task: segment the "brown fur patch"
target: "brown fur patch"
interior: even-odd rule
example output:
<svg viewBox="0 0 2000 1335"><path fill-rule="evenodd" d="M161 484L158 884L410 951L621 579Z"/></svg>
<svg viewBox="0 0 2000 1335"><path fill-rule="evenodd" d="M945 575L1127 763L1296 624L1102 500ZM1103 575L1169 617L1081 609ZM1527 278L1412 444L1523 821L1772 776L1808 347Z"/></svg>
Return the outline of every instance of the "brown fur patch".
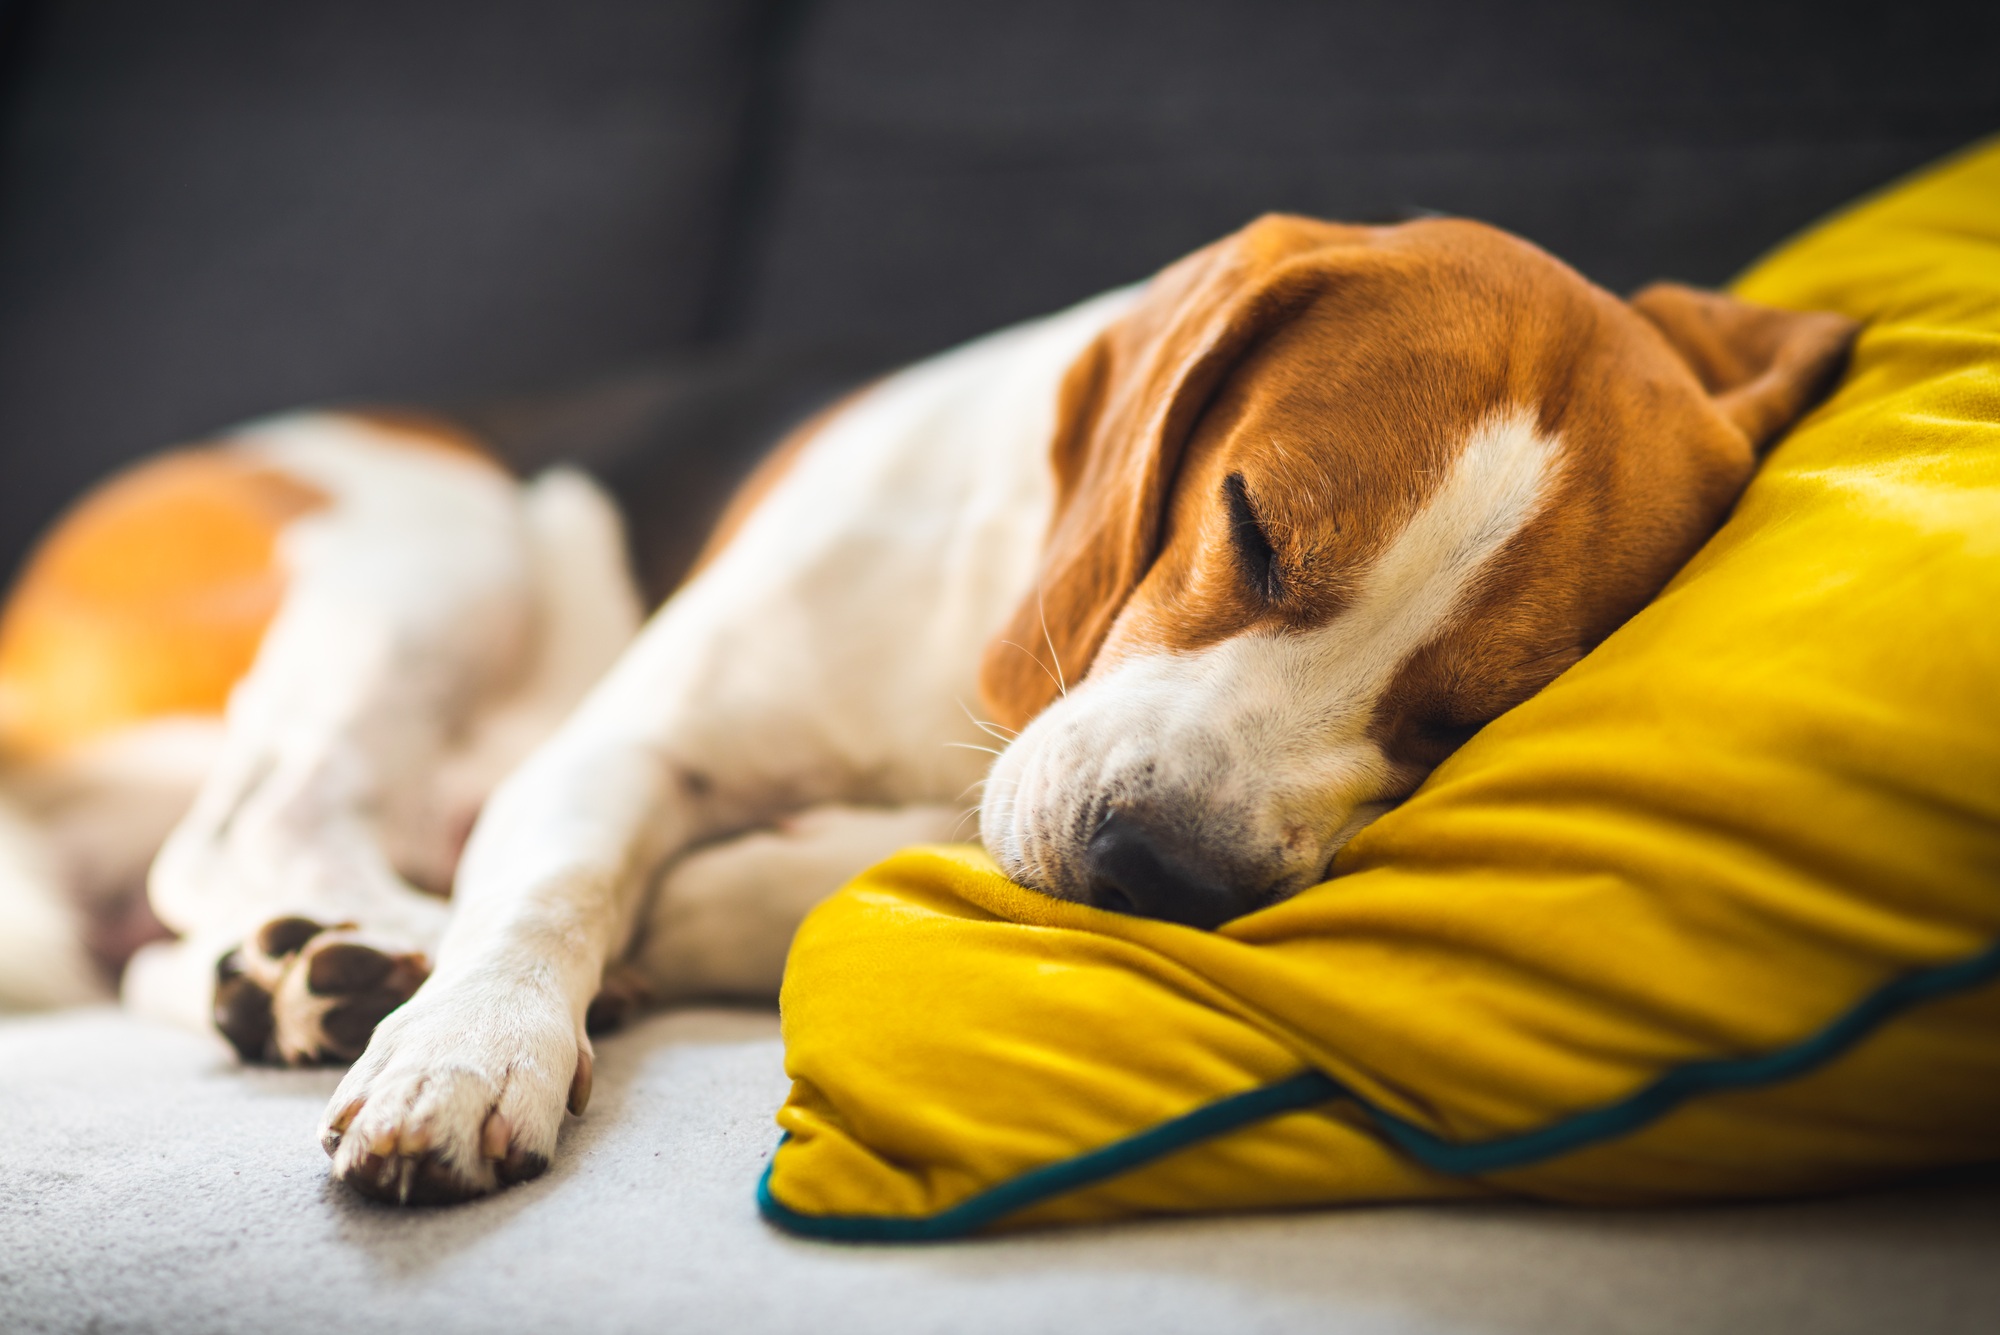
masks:
<svg viewBox="0 0 2000 1335"><path fill-rule="evenodd" d="M397 407L362 407L341 409L340 414L394 435L400 443L413 448L432 450L505 471L505 466L499 462L483 441L469 431L446 419L417 410Z"/></svg>
<svg viewBox="0 0 2000 1335"><path fill-rule="evenodd" d="M79 502L38 545L0 616L0 752L30 756L48 754L130 723L172 714L218 715L233 685L248 668L284 593L285 575L276 558L276 539L288 523L329 503L322 490L226 449L192 449L159 456L110 479Z"/></svg>
<svg viewBox="0 0 2000 1335"><path fill-rule="evenodd" d="M1171 267L1069 370L1051 451L1058 500L1038 587L986 652L981 689L992 718L1018 729L1099 661L1132 652L1194 649L1247 631L1297 629L1328 623L1349 603L1359 577L1424 502L1471 432L1495 413L1526 410L1562 445L1559 491L1489 568L1469 607L1403 667L1375 723L1391 759L1415 781L1476 727L1539 688L1648 600L1711 532L1750 476L1755 452L1809 404L1838 365L1854 327L1836 316L1775 311L1684 289L1649 289L1635 310L1529 244L1480 224L1446 219L1367 229L1271 216Z"/></svg>

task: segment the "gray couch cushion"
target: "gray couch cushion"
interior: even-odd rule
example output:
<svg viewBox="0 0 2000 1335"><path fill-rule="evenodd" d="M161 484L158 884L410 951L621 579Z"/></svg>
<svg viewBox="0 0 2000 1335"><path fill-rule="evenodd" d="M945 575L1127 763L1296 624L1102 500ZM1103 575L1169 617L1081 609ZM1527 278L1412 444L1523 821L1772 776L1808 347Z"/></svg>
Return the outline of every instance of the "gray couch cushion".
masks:
<svg viewBox="0 0 2000 1335"><path fill-rule="evenodd" d="M704 1010L659 1016L603 1041L589 1115L570 1121L548 1176L479 1204L398 1212L330 1186L312 1130L336 1073L240 1069L217 1039L157 1029L105 1009L0 1023L0 1331L213 1335L334 1330L378 1335L519 1332L1025 1332L1441 1332L1537 1335L1734 1332L1985 1333L2000 1305L2000 1189L1991 1180L1811 1203L1668 1211L1587 1212L1505 1205L1369 1209L1075 1229L927 1247L842 1247L792 1241L758 1222L751 1192L777 1134L770 1118L785 1090L774 1016Z"/></svg>

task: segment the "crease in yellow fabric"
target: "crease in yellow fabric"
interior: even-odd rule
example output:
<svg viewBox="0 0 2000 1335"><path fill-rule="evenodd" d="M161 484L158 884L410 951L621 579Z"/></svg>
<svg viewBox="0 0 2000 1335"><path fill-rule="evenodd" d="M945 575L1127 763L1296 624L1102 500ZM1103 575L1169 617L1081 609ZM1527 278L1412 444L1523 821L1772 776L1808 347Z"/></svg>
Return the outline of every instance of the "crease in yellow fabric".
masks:
<svg viewBox="0 0 2000 1335"><path fill-rule="evenodd" d="M1728 522L1654 603L1540 695L1483 730L1411 799L1349 844L1331 882L1209 934L1097 912L1008 885L975 848L913 849L872 870L812 914L795 943L782 998L787 1065L795 1081L768 1187L776 1201L804 1215L928 1216L1034 1169L1087 1153L1229 1096L1317 1067L1372 1104L1453 1141L1530 1131L1614 1103L1682 1063L1766 1053L1810 1037L1898 975L1971 956L2000 938L2000 140L1863 202L1776 251L1735 285L1757 302L1840 311L1868 322L1837 391L1774 451ZM1836 1190L2000 1156L2000 989L1990 986L1904 1011L1827 1065L1778 1085L1703 1095L1627 1135L1473 1181L1444 1178L1385 1145L1351 1104L1254 1124L1034 1207L1013 1222L1504 1193L1595 1203L1708 1199Z"/></svg>

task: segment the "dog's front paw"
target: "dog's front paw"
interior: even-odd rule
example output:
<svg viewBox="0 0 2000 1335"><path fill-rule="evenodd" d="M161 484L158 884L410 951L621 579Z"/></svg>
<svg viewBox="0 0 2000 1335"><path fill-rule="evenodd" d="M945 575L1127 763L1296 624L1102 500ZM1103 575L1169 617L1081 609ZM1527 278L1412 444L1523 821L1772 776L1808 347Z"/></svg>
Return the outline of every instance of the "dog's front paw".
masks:
<svg viewBox="0 0 2000 1335"><path fill-rule="evenodd" d="M592 1065L590 1045L561 1005L526 988L511 988L489 981L480 986L426 992L381 1025L363 1057L345 1077L330 1103L320 1131L333 1176L366 1195L397 1204L441 1204L463 1201L540 1175L554 1154L564 1109L580 1114L589 1099Z"/></svg>
<svg viewBox="0 0 2000 1335"><path fill-rule="evenodd" d="M213 1006L214 1024L246 1061L296 1065L353 1060L362 1053L378 1023L414 993L430 971L422 952L400 949L348 923L329 925L297 915L269 921L218 961Z"/></svg>

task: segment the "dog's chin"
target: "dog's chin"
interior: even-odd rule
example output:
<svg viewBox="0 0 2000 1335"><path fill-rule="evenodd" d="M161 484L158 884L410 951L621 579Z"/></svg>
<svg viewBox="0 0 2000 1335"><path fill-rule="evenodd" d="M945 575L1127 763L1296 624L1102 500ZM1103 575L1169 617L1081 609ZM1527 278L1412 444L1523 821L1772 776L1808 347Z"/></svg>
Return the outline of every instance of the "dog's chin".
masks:
<svg viewBox="0 0 2000 1335"><path fill-rule="evenodd" d="M1357 804L1344 822L1328 840L1320 871L1309 884L1321 883L1335 877L1334 864L1347 845L1365 829L1400 804L1399 799L1385 799ZM1293 893L1308 887L1301 884Z"/></svg>
<svg viewBox="0 0 2000 1335"><path fill-rule="evenodd" d="M1056 899L1206 927L1271 906L1327 879L1339 850L1395 803L1382 795L1381 766L1355 763L1345 752L1297 757L1296 773L1266 774L1226 739L1195 735L1173 747L1134 745L1135 725L1112 729L1103 710L1081 712L1087 685L1035 720L996 760L987 777L979 830L987 852L1010 880Z"/></svg>
<svg viewBox="0 0 2000 1335"><path fill-rule="evenodd" d="M1023 842L1015 831L1003 822L981 819L981 841L989 857L1003 874L1016 884L1054 898L1086 904L1088 900L1081 887L1069 888L1063 881L1031 863L1024 850Z"/></svg>
<svg viewBox="0 0 2000 1335"><path fill-rule="evenodd" d="M1021 830L1063 825L1061 818L1039 823L1031 818L1017 826L1012 818L1021 813L1007 812L982 821L981 835L986 851L1000 870L1015 883L1057 899L1121 913L1138 912L1119 895L1102 891L1090 872L1086 847L1065 848L1059 840L1025 838ZM1222 858L1233 918L1279 904L1334 878L1339 853L1360 833L1399 803L1394 800L1378 800L1356 804L1329 832L1313 841L1309 849L1295 849L1280 863Z"/></svg>

